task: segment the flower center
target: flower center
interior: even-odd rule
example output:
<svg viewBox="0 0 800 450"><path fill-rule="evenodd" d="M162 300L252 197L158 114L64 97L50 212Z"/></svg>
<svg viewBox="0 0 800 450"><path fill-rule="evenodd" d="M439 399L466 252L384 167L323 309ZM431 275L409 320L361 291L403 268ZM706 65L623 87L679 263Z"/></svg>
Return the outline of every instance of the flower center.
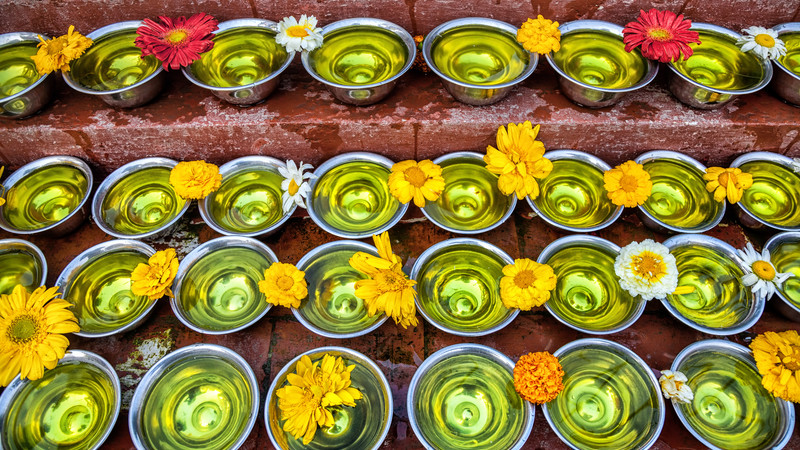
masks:
<svg viewBox="0 0 800 450"><path fill-rule="evenodd" d="M662 41L660 42L671 40L673 37L672 33L668 30L663 28L652 28L647 33L648 37L656 41Z"/></svg>
<svg viewBox="0 0 800 450"><path fill-rule="evenodd" d="M638 180L636 176L630 175L624 175L620 180L620 187L626 192L636 192L638 185Z"/></svg>
<svg viewBox="0 0 800 450"><path fill-rule="evenodd" d="M294 279L287 275L282 275L276 279L276 283L279 288L284 291L291 289L294 284Z"/></svg>
<svg viewBox="0 0 800 450"><path fill-rule="evenodd" d="M776 274L775 270L771 263L763 260L759 260L754 262L751 266L754 273L760 278L767 281L771 281L775 278Z"/></svg>
<svg viewBox="0 0 800 450"><path fill-rule="evenodd" d="M291 37L297 38L301 38L309 36L308 29L304 26L296 25L290 27L286 29L286 34Z"/></svg>
<svg viewBox="0 0 800 450"><path fill-rule="evenodd" d="M632 258L632 269L635 275L650 282L655 282L662 278L666 273L666 266L660 256L652 252L646 251Z"/></svg>
<svg viewBox="0 0 800 450"><path fill-rule="evenodd" d="M187 31L180 29L176 29L174 30L170 30L164 37L166 41L173 45L178 45L184 43L188 37Z"/></svg>
<svg viewBox="0 0 800 450"><path fill-rule="evenodd" d="M785 368L791 371L800 371L800 350L791 348L792 354L786 355L781 351L777 351L777 356L781 361Z"/></svg>
<svg viewBox="0 0 800 450"><path fill-rule="evenodd" d="M770 48L774 47L775 43L774 38L767 34L758 34L754 39L757 44L764 47Z"/></svg>
<svg viewBox="0 0 800 450"><path fill-rule="evenodd" d="M406 180L416 188L421 188L424 184L427 178L424 172L420 168L416 167L411 167L405 170L404 173Z"/></svg>
<svg viewBox="0 0 800 450"><path fill-rule="evenodd" d="M7 331L7 338L12 341L18 344L24 344L30 342L35 336L39 330L39 325L35 318L29 315L21 315L13 319Z"/></svg>
<svg viewBox="0 0 800 450"><path fill-rule="evenodd" d="M294 179L291 179L288 188L288 193L291 197L292 196L296 195L299 190L299 185L296 183Z"/></svg>
<svg viewBox="0 0 800 450"><path fill-rule="evenodd" d="M531 286L535 282L535 277L532 271L528 270L524 270L517 273L514 278L514 284L521 289L525 289Z"/></svg>
<svg viewBox="0 0 800 450"><path fill-rule="evenodd" d="M726 187L731 180L730 173L726 171L726 172L721 173L718 178L718 181L721 186Z"/></svg>
<svg viewBox="0 0 800 450"><path fill-rule="evenodd" d="M401 289L404 282L404 275L389 269L385 269L380 271L378 280L380 285L386 290L396 290Z"/></svg>

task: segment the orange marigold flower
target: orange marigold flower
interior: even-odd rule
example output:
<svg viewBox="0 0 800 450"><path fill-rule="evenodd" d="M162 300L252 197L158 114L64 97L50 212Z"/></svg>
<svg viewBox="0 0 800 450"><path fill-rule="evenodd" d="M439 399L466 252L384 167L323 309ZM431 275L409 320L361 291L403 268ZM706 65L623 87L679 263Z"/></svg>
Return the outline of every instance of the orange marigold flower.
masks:
<svg viewBox="0 0 800 450"><path fill-rule="evenodd" d="M521 356L514 368L514 385L516 390L522 398L533 403L540 404L546 403L554 399L564 388L563 381L564 371L557 357L548 352L535 352Z"/></svg>

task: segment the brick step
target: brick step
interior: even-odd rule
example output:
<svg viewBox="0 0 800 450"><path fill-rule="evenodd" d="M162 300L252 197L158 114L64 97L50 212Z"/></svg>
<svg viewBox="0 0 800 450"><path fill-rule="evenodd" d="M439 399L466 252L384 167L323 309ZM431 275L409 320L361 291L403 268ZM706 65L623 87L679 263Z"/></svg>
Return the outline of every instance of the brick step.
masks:
<svg viewBox="0 0 800 450"><path fill-rule="evenodd" d="M218 165L240 156L258 154L302 160L316 165L333 156L347 151L366 150L383 154L394 160L433 158L449 152L464 150L485 151L486 145L493 144L498 125L527 120L542 124L540 138L548 149L570 148L592 152L613 165L655 148L682 151L708 164L728 164L737 154L762 149L800 157L800 110L780 100L767 90L742 97L716 111L693 110L677 101L667 90L666 69L647 87L611 107L597 110L576 106L559 92L555 72L543 61L532 76L499 103L481 108L458 103L445 91L436 75L408 72L388 99L370 107L356 107L336 102L324 86L307 75L297 59L287 72L278 90L262 104L247 108L229 105L184 79L181 73L170 73L165 91L152 103L132 110L115 110L96 98L73 91L60 81L56 99L36 116L20 121L0 120L0 162L15 168L42 156L61 154L76 156L90 162L101 176L134 159L158 155L179 160L205 159Z"/></svg>

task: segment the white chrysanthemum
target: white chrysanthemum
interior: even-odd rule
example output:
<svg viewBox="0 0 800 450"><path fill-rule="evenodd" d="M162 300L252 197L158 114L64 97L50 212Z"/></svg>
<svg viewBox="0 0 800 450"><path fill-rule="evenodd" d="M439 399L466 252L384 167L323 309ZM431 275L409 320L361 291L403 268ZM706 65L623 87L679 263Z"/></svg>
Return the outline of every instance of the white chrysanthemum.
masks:
<svg viewBox="0 0 800 450"><path fill-rule="evenodd" d="M745 263L748 270L742 279L743 284L750 286L754 295L767 300L773 296L778 288L780 288L783 282L795 275L791 273L778 273L771 261L769 250L766 249L760 254L755 250L752 244L748 242L745 249L736 251Z"/></svg>
<svg viewBox="0 0 800 450"><path fill-rule="evenodd" d="M688 380L684 373L678 371L664 370L660 372L662 374L659 380L664 397L678 403L690 403L694 397L691 388L686 384Z"/></svg>
<svg viewBox="0 0 800 450"><path fill-rule="evenodd" d="M752 26L743 30L743 36L735 43L741 47L742 52L752 51L764 59L776 59L782 56L786 53L786 47L782 40L780 40L776 31L762 27L756 26Z"/></svg>
<svg viewBox="0 0 800 450"><path fill-rule="evenodd" d="M663 299L676 290L678 283L678 272L674 256L670 254L667 247L650 239L646 239L640 243L634 242L622 248L616 259L614 267L622 288L629 292L633 296L640 296L645 300L650 300L654 298Z"/></svg>
<svg viewBox="0 0 800 450"><path fill-rule="evenodd" d="M282 193L282 203L284 212L289 212L294 204L301 207L306 208L306 199L311 189L308 180L316 177L310 172L305 172L306 169L312 169L313 165L300 163L299 167L291 160L287 160L285 168L282 166L278 168L279 172L284 178L281 184Z"/></svg>
<svg viewBox="0 0 800 450"><path fill-rule="evenodd" d="M307 51L314 50L322 45L323 41L322 28L317 27L317 19L313 16L302 15L299 21L292 16L283 18L277 25L277 34L275 38L277 43L284 46L288 52L293 52L302 50Z"/></svg>

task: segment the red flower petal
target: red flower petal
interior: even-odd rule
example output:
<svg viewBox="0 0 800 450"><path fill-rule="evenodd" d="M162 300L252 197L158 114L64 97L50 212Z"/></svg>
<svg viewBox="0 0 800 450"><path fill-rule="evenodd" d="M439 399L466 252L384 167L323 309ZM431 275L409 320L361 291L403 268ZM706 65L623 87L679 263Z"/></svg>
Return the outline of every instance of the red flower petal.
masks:
<svg viewBox="0 0 800 450"><path fill-rule="evenodd" d="M623 41L625 45L625 50L629 52L638 47L644 57L662 62L670 62L678 60L682 55L685 60L693 53L688 43L700 43L698 32L690 30L692 22L684 18L683 14L677 15L671 11L660 11L653 9L647 12L640 10L640 15L635 22L628 23L623 30ZM662 30L671 37L659 39L655 39L650 35L652 30Z"/></svg>
<svg viewBox="0 0 800 450"><path fill-rule="evenodd" d="M200 58L200 54L209 51L213 46L213 31L217 30L218 21L211 16L204 13L198 13L187 19L183 16L175 18L159 16L160 23L145 18L143 23L137 30L137 37L134 44L142 50L142 57L152 54L161 61L164 70L175 69L186 66ZM186 38L179 43L171 42L165 38L174 30L180 30L186 33Z"/></svg>

